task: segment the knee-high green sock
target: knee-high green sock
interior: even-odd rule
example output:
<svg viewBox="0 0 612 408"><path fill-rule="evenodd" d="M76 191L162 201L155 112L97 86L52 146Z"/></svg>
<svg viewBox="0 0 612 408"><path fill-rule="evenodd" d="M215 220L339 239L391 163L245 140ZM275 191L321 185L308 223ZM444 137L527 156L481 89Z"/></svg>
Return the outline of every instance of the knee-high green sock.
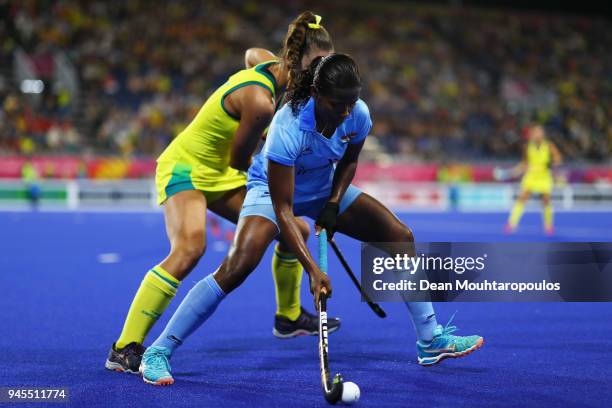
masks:
<svg viewBox="0 0 612 408"><path fill-rule="evenodd" d="M514 228L515 227L517 226L523 213L524 207L524 203L520 201L517 201L514 205L511 212L508 222L510 226Z"/></svg>
<svg viewBox="0 0 612 408"><path fill-rule="evenodd" d="M302 266L293 254L281 252L276 245L272 262L272 270L275 283L276 292L277 308L276 314L283 316L291 320L296 320L299 316L301 312L300 307L300 289L302 274Z"/></svg>
<svg viewBox="0 0 612 408"><path fill-rule="evenodd" d="M143 343L144 339L154 324L165 310L175 295L180 282L166 271L158 264L146 274L135 296L130 308L120 337L116 343L116 348L122 348L132 342Z"/></svg>
<svg viewBox="0 0 612 408"><path fill-rule="evenodd" d="M547 229L551 229L553 226L553 213L552 206L553 205L549 204L544 206L543 211L543 215L544 227Z"/></svg>

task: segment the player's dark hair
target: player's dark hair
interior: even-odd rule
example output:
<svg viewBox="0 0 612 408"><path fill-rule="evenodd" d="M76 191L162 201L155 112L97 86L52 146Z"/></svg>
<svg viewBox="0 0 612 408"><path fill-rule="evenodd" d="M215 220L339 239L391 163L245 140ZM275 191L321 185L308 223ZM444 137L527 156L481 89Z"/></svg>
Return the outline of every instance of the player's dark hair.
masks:
<svg viewBox="0 0 612 408"><path fill-rule="evenodd" d="M320 95L329 95L334 89L353 89L361 87L361 79L359 69L354 60L349 56L345 54L333 54L326 57L318 57L313 60L308 70L303 73L293 87L287 89L286 99L290 106L294 115L297 115L300 108L304 105L311 95L311 88L314 88Z"/></svg>
<svg viewBox="0 0 612 408"><path fill-rule="evenodd" d="M330 35L322 25L317 25L315 29L309 26L315 24L317 20L315 14L309 11L300 14L289 26L287 34L285 38L281 52L281 57L287 64L289 72L287 88L292 87L294 82L299 78L302 71L301 63L302 57L313 49L318 49L328 51L333 49L333 44Z"/></svg>

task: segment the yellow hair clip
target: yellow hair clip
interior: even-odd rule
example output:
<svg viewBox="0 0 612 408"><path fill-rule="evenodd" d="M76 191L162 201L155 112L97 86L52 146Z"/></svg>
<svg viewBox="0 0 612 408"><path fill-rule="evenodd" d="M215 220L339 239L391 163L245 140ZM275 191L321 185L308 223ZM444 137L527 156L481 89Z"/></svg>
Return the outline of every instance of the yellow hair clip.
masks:
<svg viewBox="0 0 612 408"><path fill-rule="evenodd" d="M314 29L320 29L321 27L320 23L322 19L322 17L318 15L315 15L315 23L308 23L308 27Z"/></svg>

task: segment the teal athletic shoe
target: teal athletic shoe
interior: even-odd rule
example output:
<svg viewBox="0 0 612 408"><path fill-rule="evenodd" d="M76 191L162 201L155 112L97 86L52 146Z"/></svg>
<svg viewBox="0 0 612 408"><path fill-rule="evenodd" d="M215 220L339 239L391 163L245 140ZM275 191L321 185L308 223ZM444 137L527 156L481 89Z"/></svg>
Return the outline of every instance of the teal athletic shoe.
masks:
<svg viewBox="0 0 612 408"><path fill-rule="evenodd" d="M170 349L163 347L156 347L152 346L147 348L143 355L139 370L143 377L145 383L156 385L169 385L173 384L174 380L171 374L171 368L168 359L170 356Z"/></svg>
<svg viewBox="0 0 612 408"><path fill-rule="evenodd" d="M453 318L451 318L445 327L438 325L434 331L434 336L432 340L429 344L417 341L417 351L419 364L425 366L432 365L446 358L456 358L464 356L479 348L483 345L484 341L483 337L475 335L469 336L457 336L450 334L457 330L457 326L448 326Z"/></svg>

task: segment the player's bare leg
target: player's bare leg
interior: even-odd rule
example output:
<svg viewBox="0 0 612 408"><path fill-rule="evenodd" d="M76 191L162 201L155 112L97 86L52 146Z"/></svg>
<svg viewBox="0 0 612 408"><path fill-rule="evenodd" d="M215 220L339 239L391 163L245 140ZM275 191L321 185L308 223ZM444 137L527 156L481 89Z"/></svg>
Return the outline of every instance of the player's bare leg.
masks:
<svg viewBox="0 0 612 408"><path fill-rule="evenodd" d="M278 338L287 339L302 335L313 335L318 333L318 317L302 307L300 299L300 290L303 273L303 268L281 238L275 248L271 266L275 285L277 308L274 318L273 335ZM246 188L242 187L227 193L221 198L209 204L209 209L218 215L234 223L238 223L238 219L246 193ZM310 233L310 229L307 223L301 218L296 218L305 241L307 240ZM330 317L328 321L329 333L334 332L340 328L340 319Z"/></svg>
<svg viewBox="0 0 612 408"><path fill-rule="evenodd" d="M171 246L170 253L161 263L151 268L145 276L133 300L127 315L120 337L112 346L105 364L106 369L123 372L138 373L141 358L144 351L142 344L144 339L155 323L165 310L177 292L180 283L196 265L205 251L206 199L202 192L195 190L177 192L167 200L164 206L164 213L167 235Z"/></svg>
<svg viewBox="0 0 612 408"><path fill-rule="evenodd" d="M405 250L410 257L415 255L413 232L405 225L389 210L381 202L363 192L338 218L337 230L351 237L364 242L376 242L380 243L389 242L403 243L407 244ZM448 324L444 327L437 324L432 302L413 302L407 301L406 305L411 316L418 338L417 345L418 360L420 365L431 365L449 357L460 357L468 354L482 346L484 339L479 336L455 336L451 334L457 328ZM380 248L387 251L392 258L398 254L386 248ZM365 222L355 222L355 220L362 220Z"/></svg>
<svg viewBox="0 0 612 408"><path fill-rule="evenodd" d="M168 385L174 382L169 361L172 354L186 339L212 315L225 296L239 286L257 266L270 243L274 240L278 232L276 225L264 217L253 216L241 219L237 225L236 234L228 255L218 269L196 284L189 292L162 333L152 345L145 350L140 368L145 382L154 385Z"/></svg>

